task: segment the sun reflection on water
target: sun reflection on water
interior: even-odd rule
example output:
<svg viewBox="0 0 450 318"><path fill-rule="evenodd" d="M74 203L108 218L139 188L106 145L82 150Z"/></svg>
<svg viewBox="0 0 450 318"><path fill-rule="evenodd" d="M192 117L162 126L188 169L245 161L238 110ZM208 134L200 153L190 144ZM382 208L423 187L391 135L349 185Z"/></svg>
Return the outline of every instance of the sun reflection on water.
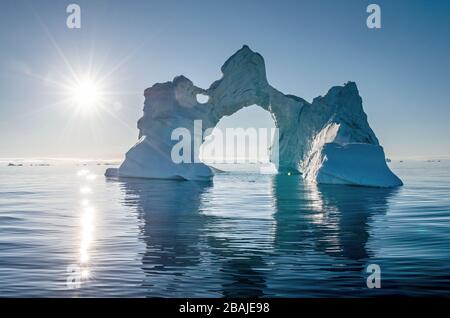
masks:
<svg viewBox="0 0 450 318"><path fill-rule="evenodd" d="M98 177L94 174L91 174L89 170L85 169L77 171L77 176L80 177L83 182L80 188L80 193L82 197L80 201L81 208L80 219L80 233L79 256L78 262L80 267L79 272L81 282L85 281L92 277L90 266L90 252L93 244L95 223L95 209L88 198L93 192L92 188L86 184L93 181Z"/></svg>
<svg viewBox="0 0 450 318"><path fill-rule="evenodd" d="M88 194L92 193L92 189L90 187L84 186L80 188L80 193L84 194Z"/></svg>
<svg viewBox="0 0 450 318"><path fill-rule="evenodd" d="M93 227L94 223L93 218L94 211L92 207L88 207L84 209L81 219L81 233L80 256L80 260L81 264L86 264L89 260L89 248L92 242L93 234Z"/></svg>

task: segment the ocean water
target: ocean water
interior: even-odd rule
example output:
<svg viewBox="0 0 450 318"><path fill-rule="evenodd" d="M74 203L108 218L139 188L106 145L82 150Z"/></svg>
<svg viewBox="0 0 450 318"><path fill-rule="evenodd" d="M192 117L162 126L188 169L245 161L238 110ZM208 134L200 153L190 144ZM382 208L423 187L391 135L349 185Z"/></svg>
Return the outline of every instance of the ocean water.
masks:
<svg viewBox="0 0 450 318"><path fill-rule="evenodd" d="M343 186L305 185L299 176L262 175L243 169L216 175L213 181L205 183L161 180L109 180L102 176L106 166L92 163L85 166L67 163L48 166L31 166L27 164L17 167L0 166L0 296L35 296L90 297L94 296L135 297L363 297L394 295L423 296L431 295L450 296L450 162L391 162L391 168L405 181L405 186L395 189L383 189ZM367 266L377 264L381 270L381 288L367 288Z"/></svg>

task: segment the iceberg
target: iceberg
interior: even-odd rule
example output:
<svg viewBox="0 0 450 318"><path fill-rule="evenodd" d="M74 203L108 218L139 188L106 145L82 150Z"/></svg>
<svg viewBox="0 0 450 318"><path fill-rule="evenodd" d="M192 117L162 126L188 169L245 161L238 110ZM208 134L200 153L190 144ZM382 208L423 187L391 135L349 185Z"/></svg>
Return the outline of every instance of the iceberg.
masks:
<svg viewBox="0 0 450 318"><path fill-rule="evenodd" d="M105 176L194 180L203 180L212 178L215 170L200 161L198 151L188 154L191 161L176 164L171 157L171 152L178 140L173 140L172 132L181 126L188 130L192 136L207 133L207 129L214 128L222 117L231 115L243 108L255 104L270 112L279 130L278 173L300 173L307 182L383 187L393 187L402 185L402 181L388 168L383 149L369 125L356 84L351 81L342 86L332 87L325 96L317 97L310 103L299 97L283 93L272 87L267 81L264 58L245 45L228 59L221 68L222 78L216 81L207 89L197 87L186 77L178 76L169 82L155 84L144 92L145 99L143 117L138 120L139 140L126 154L125 159L119 168L108 168ZM197 119L202 121L201 132L196 131L193 124ZM196 99L199 94L207 97L207 101L200 103Z"/></svg>

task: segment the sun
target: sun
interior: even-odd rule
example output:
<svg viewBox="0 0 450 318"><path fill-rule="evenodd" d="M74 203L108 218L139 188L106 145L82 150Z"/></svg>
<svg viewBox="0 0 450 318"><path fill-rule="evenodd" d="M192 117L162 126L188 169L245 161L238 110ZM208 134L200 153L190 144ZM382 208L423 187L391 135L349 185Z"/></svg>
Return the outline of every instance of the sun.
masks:
<svg viewBox="0 0 450 318"><path fill-rule="evenodd" d="M88 78L84 78L84 79L77 81L71 86L70 93L70 97L73 104L79 112L84 113L89 113L98 110L102 103L103 94L102 90L100 86L95 80Z"/></svg>

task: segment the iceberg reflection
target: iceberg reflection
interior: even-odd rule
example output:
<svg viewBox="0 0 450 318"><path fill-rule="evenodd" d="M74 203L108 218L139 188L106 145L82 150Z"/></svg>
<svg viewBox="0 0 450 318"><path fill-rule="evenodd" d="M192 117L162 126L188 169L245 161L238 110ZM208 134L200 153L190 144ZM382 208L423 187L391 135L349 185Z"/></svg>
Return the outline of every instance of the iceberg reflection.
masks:
<svg viewBox="0 0 450 318"><path fill-rule="evenodd" d="M261 176L249 174L240 176L216 175L214 183L170 180L120 179L119 183L124 195L123 204L135 208L137 213L141 239L145 246L144 251L139 255L144 276L142 283L148 296L199 297L205 296L254 297L275 294L282 296L294 290L298 296L317 285L317 269L324 269L332 277L343 272L364 284L361 275L364 265L373 254L367 245L370 235L370 229L375 218L386 213L390 198L397 190L341 186L318 186L305 184L300 176ZM309 273L307 280L295 281L291 271ZM343 280L326 282L332 288L338 288ZM276 280L291 281L288 285L279 286Z"/></svg>
<svg viewBox="0 0 450 318"><path fill-rule="evenodd" d="M267 263L264 257L272 250L274 229L273 210L270 205L263 211L247 215L240 209L245 207L235 205L227 198L226 187L208 182L200 182L167 180L119 179L124 193L124 204L137 208L141 226L141 237L145 243L145 250L142 256L142 268L146 275L144 285L147 289L149 295L191 295L203 296L212 291L189 289L190 286L200 287L198 280L214 278L220 288L214 294L230 297L263 296L265 285L265 270ZM263 192L267 195L269 182L268 178Z"/></svg>
<svg viewBox="0 0 450 318"><path fill-rule="evenodd" d="M299 237L303 237L302 242L314 244L315 249L334 257L341 257L351 260L364 260L371 256L367 246L371 224L376 216L385 214L388 208L389 198L399 190L393 188L376 188L335 185L326 185L306 184L302 182L300 177L293 176L276 175L273 182L273 191L276 210L275 218L277 222L276 247L283 249L288 248L297 249L291 245L299 243Z"/></svg>
<svg viewBox="0 0 450 318"><path fill-rule="evenodd" d="M270 196L270 176L240 175L232 178L231 182L220 182L223 176L217 176L214 186L206 191L202 198L202 207L200 213L206 216L205 227L204 231L208 241L207 245L218 268L218 274L221 284L221 295L225 297L237 298L244 297L258 297L266 295L267 281L267 273L271 268L269 257L273 251L274 238L276 225L273 216L273 209Z"/></svg>
<svg viewBox="0 0 450 318"><path fill-rule="evenodd" d="M121 186L124 192L124 205L136 207L140 224L141 238L145 244L145 250L142 256L142 269L146 275L146 280L141 284L148 289L149 294L163 295L167 292L175 295L179 292L187 292L180 287L181 276L187 276L187 269L199 265L201 258L199 243L204 221L202 216L198 213L201 195L207 188L211 186L211 182L198 182L171 180L128 179L120 179Z"/></svg>

